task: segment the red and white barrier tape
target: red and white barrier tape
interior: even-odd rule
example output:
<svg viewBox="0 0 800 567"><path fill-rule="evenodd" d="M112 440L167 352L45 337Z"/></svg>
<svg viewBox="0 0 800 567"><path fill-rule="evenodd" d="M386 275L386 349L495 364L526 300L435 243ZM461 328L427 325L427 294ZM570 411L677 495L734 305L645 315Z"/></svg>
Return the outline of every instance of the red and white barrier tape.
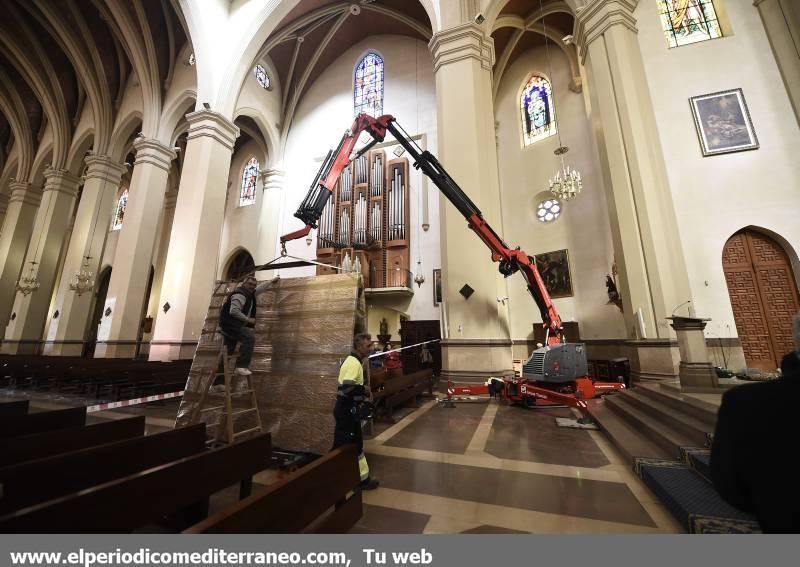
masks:
<svg viewBox="0 0 800 567"><path fill-rule="evenodd" d="M164 394L160 394L134 399L100 404L87 407L87 413L141 404L144 403L183 396L184 391L180 391Z"/></svg>

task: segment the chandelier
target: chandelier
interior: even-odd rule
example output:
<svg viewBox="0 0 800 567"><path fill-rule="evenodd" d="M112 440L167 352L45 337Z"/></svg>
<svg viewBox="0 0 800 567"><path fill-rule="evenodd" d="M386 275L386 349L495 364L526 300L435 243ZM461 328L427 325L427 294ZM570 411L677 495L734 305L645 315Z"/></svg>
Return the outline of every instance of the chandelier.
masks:
<svg viewBox="0 0 800 567"><path fill-rule="evenodd" d="M555 155L560 156L561 162L561 169L558 170L554 178L549 181L550 190L552 194L564 201L568 201L575 197L582 189L582 182L580 173L566 165L563 155L568 152L568 147L561 146L554 151Z"/></svg>
<svg viewBox="0 0 800 567"><path fill-rule="evenodd" d="M418 261L418 268L417 273L414 278L414 282L420 287L424 283L425 279L425 277L421 269L421 261Z"/></svg>
<svg viewBox="0 0 800 567"><path fill-rule="evenodd" d="M574 169L570 168L565 162L564 155L568 152L569 148L563 145L561 138L561 128L557 128L559 146L553 153L560 158L561 163L561 167L556 173L555 177L549 180L549 185L551 193L561 200L568 201L575 197L582 190L582 182L580 173ZM552 67L549 54L549 44L546 23L543 17L542 22L545 45L545 53L551 82L553 78ZM555 108L555 84L553 80L551 83L551 92L553 99L554 110ZM542 0L540 0L540 12L544 13L542 4Z"/></svg>
<svg viewBox="0 0 800 567"><path fill-rule="evenodd" d="M15 286L16 290L26 296L37 290L41 285L37 278L37 274L34 274L35 266L38 262L32 261L28 276L21 278L20 279Z"/></svg>
<svg viewBox="0 0 800 567"><path fill-rule="evenodd" d="M75 292L79 297L84 293L93 289L95 283L92 278L93 274L89 269L88 262L91 257L86 255L82 268L74 274L72 280L69 285L71 290Z"/></svg>

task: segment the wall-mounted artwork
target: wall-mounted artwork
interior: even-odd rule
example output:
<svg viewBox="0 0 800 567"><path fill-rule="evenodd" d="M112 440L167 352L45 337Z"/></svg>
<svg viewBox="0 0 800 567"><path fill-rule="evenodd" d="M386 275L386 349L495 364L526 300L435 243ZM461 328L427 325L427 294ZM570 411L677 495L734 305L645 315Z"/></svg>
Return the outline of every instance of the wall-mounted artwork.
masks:
<svg viewBox="0 0 800 567"><path fill-rule="evenodd" d="M704 156L757 149L759 145L756 134L752 125L748 109L741 88L691 97L690 102L702 150Z"/></svg>
<svg viewBox="0 0 800 567"><path fill-rule="evenodd" d="M540 274L547 290L551 298L568 297L573 296L573 292L571 276L567 249L536 255L535 258L536 267Z"/></svg>
<svg viewBox="0 0 800 567"><path fill-rule="evenodd" d="M433 269L433 302L434 306L438 306L442 300L441 269Z"/></svg>

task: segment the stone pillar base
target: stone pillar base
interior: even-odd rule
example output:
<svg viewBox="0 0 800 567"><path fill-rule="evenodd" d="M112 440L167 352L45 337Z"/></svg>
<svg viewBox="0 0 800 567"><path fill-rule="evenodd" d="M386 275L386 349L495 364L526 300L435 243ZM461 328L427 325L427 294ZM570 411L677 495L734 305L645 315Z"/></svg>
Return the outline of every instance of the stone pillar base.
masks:
<svg viewBox="0 0 800 567"><path fill-rule="evenodd" d="M681 387L718 388L718 379L715 371L711 363L706 362L702 363L681 362L679 368L679 375Z"/></svg>
<svg viewBox="0 0 800 567"><path fill-rule="evenodd" d="M666 339L645 339L641 340L632 340L625 343L627 355L630 360L632 381L669 381L678 378L678 370L680 359L677 341Z"/></svg>
<svg viewBox="0 0 800 567"><path fill-rule="evenodd" d="M504 339L446 339L441 341L442 353L442 361L441 380L445 382L449 379L456 383L463 383L472 384L483 383L490 377L499 377L513 375L511 348L511 341Z"/></svg>
<svg viewBox="0 0 800 567"><path fill-rule="evenodd" d="M170 361L188 359L193 359L197 348L197 341L177 341L173 342L167 341L151 341L149 348L149 353L148 360L153 361Z"/></svg>

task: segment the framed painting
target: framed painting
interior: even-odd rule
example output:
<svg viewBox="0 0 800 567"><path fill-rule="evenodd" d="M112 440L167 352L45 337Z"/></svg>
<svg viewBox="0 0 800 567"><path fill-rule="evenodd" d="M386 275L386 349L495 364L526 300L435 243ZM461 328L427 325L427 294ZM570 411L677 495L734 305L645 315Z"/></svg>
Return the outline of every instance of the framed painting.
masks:
<svg viewBox="0 0 800 567"><path fill-rule="evenodd" d="M433 302L434 306L438 306L442 300L441 269L433 269Z"/></svg>
<svg viewBox="0 0 800 567"><path fill-rule="evenodd" d="M567 249L536 255L535 260L536 267L540 274L547 290L551 298L568 297L573 296L573 290L568 255Z"/></svg>
<svg viewBox="0 0 800 567"><path fill-rule="evenodd" d="M689 98L696 127L704 156L758 149L759 145L758 141L743 94L742 89L732 89Z"/></svg>

